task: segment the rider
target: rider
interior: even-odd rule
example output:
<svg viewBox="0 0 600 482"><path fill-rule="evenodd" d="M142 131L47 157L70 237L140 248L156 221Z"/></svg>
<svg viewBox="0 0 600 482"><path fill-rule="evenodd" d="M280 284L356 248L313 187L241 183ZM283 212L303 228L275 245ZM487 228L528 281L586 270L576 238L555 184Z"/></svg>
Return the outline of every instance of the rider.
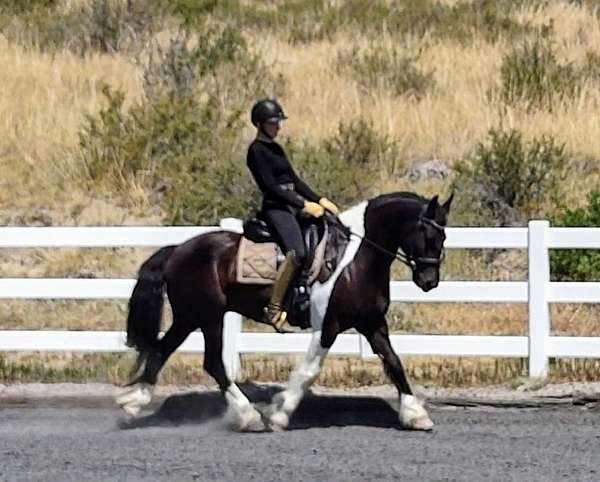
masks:
<svg viewBox="0 0 600 482"><path fill-rule="evenodd" d="M334 214L338 213L338 207L327 198L319 196L303 181L295 173L283 148L275 140L283 120L288 119L280 105L275 99L263 99L255 103L251 111L251 122L257 129L256 139L249 146L247 157L247 164L255 180L263 194L262 216L275 240L285 255L285 259L277 274L270 301L264 312L264 321L279 327L284 323L287 315L282 306L284 296L291 281L299 268L305 268L306 249L297 216L300 212L319 219L326 210Z"/></svg>

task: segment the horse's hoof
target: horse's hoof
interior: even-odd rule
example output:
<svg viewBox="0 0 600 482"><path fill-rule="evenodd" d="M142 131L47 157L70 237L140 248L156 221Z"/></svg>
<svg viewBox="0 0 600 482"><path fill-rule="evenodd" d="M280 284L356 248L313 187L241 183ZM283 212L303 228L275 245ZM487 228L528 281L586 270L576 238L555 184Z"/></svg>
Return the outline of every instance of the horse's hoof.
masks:
<svg viewBox="0 0 600 482"><path fill-rule="evenodd" d="M433 423L423 405L413 395L402 394L400 403L399 416L402 427L406 429L413 430L430 431L433 427Z"/></svg>
<svg viewBox="0 0 600 482"><path fill-rule="evenodd" d="M272 413L269 418L269 427L273 432L278 432L286 430L289 424L289 417L283 410L279 410Z"/></svg>
<svg viewBox="0 0 600 482"><path fill-rule="evenodd" d="M261 414L258 410L251 405L249 405L241 410L237 410L232 408L227 413L227 418L231 427L235 430L241 432L262 432L266 430L266 427Z"/></svg>
<svg viewBox="0 0 600 482"><path fill-rule="evenodd" d="M135 386L133 389L129 390L115 398L117 404L121 406L128 415L135 417L140 414L141 408L149 404L152 398L153 388L150 384L143 383Z"/></svg>
<svg viewBox="0 0 600 482"><path fill-rule="evenodd" d="M428 416L419 417L411 420L403 424L405 429L423 431L432 431L434 426L433 422L431 420Z"/></svg>
<svg viewBox="0 0 600 482"><path fill-rule="evenodd" d="M133 417L137 417L141 411L141 406L137 404L125 404L127 405L122 405L123 410L130 416Z"/></svg>

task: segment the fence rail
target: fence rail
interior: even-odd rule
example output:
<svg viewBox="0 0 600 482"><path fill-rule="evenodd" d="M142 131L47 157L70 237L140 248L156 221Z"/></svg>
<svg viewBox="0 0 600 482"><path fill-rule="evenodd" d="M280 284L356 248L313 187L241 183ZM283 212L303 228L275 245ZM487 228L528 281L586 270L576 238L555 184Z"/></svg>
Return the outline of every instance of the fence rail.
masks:
<svg viewBox="0 0 600 482"><path fill-rule="evenodd" d="M600 337L562 337L550 335L549 303L600 303L600 282L550 282L549 249L562 248L600 249L600 228L550 228L548 221L531 221L527 228L446 228L447 239L445 244L448 249L500 248L528 250L529 277L527 281L446 281L430 292L425 293L409 281L391 281L390 294L392 302L446 302L527 303L529 316L528 336L453 336L431 335L391 335L393 347L401 354L414 355L528 357L530 376L540 377L547 376L549 357L581 357L600 358ZM70 227L0 228L0 248L123 247L158 246L180 243L195 235L220 229L241 231L241 221L226 217L219 226L199 227ZM131 279L46 279L0 278L0 299L129 299L135 282ZM123 332L107 331L32 331L0 330L0 351L55 351L116 352L126 350ZM229 373L234 377L239 371L239 355L245 353L279 353L296 354L306 352L310 334L242 333L241 315L226 313L223 356ZM365 339L358 334L343 334L338 337L330 353L368 357L373 355ZM204 352L204 341L201 333L193 333L180 348L181 352L200 353ZM352 219L352 213L346 213L344 221L360 231L361 219Z"/></svg>

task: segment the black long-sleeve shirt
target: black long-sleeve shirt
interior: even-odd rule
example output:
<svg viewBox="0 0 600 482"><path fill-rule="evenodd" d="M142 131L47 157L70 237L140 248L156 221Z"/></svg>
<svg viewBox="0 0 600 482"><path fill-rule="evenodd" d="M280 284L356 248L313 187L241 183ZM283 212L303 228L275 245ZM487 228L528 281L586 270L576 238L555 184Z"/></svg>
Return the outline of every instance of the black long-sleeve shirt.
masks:
<svg viewBox="0 0 600 482"><path fill-rule="evenodd" d="M303 208L305 199L317 203L321 197L317 194L303 181L297 175L291 165L283 148L275 142L265 142L257 139L250 144L247 156L247 164L253 176L264 196L263 201L263 206L281 206L290 205L299 209ZM281 185L293 184L294 190L286 189Z"/></svg>

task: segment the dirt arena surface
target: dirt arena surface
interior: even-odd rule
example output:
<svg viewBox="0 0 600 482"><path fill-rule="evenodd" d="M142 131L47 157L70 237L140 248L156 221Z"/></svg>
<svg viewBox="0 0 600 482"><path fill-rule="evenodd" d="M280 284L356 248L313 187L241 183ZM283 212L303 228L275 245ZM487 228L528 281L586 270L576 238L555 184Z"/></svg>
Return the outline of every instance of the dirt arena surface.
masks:
<svg viewBox="0 0 600 482"><path fill-rule="evenodd" d="M500 388L450 390L418 389L418 393L428 400L427 405L436 427L432 433L410 432L398 428L393 388L387 386L349 391L317 389L302 403L287 432L241 434L230 431L223 416L225 405L217 391L203 387L161 387L149 410L138 420L127 419L111 400L116 388L97 384L61 384L53 385L17 385L0 387L0 480L118 480L285 481L446 480L600 480L600 409L598 384L548 385L539 389L512 390ZM241 386L253 401L265 402L281 387L246 385Z"/></svg>

